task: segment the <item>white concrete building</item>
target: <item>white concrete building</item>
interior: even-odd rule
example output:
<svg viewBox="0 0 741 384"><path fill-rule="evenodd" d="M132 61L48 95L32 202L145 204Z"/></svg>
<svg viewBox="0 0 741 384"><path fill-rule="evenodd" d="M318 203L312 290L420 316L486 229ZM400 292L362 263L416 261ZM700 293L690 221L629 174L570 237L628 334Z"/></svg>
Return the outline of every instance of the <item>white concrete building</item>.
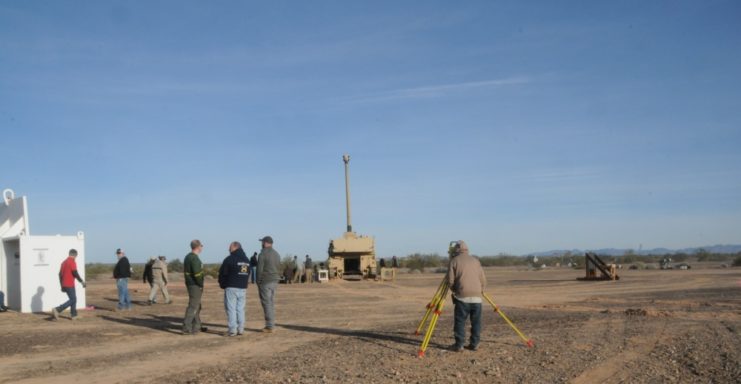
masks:
<svg viewBox="0 0 741 384"><path fill-rule="evenodd" d="M58 273L62 262L67 258L69 250L73 248L79 252L76 261L80 276L85 279L85 264L84 233L80 232L73 236L30 236L27 197L16 198L12 190L7 189L3 191L0 203L0 265L0 289L5 295L5 304L12 309L27 313L34 312L49 311L67 300L67 296L61 289ZM77 282L77 306L80 310L86 306L85 289Z"/></svg>

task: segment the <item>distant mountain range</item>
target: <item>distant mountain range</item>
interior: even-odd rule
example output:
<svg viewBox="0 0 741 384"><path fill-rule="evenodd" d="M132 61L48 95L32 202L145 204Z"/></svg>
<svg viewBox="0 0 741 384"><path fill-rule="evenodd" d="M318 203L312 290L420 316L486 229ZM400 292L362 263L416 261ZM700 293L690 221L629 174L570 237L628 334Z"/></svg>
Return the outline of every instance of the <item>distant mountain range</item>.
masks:
<svg viewBox="0 0 741 384"><path fill-rule="evenodd" d="M659 248L636 250L632 250L635 254L642 255L657 255L683 253L688 254L693 254L702 249L710 253L723 254L733 254L741 251L741 245L714 245L708 246L678 249ZM602 249L596 249L582 250L578 249L564 250L553 250L533 253L528 255L535 256L559 256L569 252L573 255L582 255L586 252L593 252L600 255L621 256L630 250L628 249L604 248Z"/></svg>

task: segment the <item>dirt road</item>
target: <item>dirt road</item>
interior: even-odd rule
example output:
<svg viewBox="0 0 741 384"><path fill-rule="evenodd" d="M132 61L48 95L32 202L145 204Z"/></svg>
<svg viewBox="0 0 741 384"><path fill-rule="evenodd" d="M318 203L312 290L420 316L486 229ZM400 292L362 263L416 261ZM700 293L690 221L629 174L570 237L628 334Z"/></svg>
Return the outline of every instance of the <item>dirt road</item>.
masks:
<svg viewBox="0 0 741 384"><path fill-rule="evenodd" d="M247 331L244 337L228 338L221 336L226 329L221 291L214 280L207 281L202 319L209 332L195 336L180 336L180 325L187 300L184 287L173 284L170 289L176 301L170 305L142 305L146 298L144 285L130 284L135 303L133 311L116 312L115 284L110 280L90 282L86 300L98 309L81 312L81 320L48 321L48 315L8 313L0 314L0 383L174 382L179 383L265 382L288 383L452 382L553 383L741 382L741 269L695 269L687 271L625 270L619 282L579 282L574 279L582 272L565 269L530 271L507 268L487 268L490 295L525 334L535 340L536 348L528 348L490 307L484 311L484 327L479 351L450 352L445 348L452 343L452 308L448 299L424 360L416 357L421 339L412 334L443 275L438 274L400 275L395 283L337 282L320 285L280 285L277 300L278 329L272 334L261 334L262 314L254 285L248 288Z"/></svg>

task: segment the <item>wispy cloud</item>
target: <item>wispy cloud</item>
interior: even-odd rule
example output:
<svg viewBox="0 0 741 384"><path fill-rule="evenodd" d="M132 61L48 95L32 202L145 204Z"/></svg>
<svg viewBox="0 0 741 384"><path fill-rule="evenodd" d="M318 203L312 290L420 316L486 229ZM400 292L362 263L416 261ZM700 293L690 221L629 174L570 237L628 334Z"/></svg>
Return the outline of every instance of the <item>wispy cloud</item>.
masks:
<svg viewBox="0 0 741 384"><path fill-rule="evenodd" d="M606 175L608 171L603 169L599 169L594 167L568 167L570 168L547 169L535 170L518 175L514 179L527 183L542 183L567 182L565 183L592 181L599 177Z"/></svg>
<svg viewBox="0 0 741 384"><path fill-rule="evenodd" d="M507 78L479 81L437 85L425 86L410 88L404 88L357 96L350 99L351 102L374 102L394 100L432 98L436 98L448 96L455 93L461 93L473 90L480 89L527 84L533 81L527 77L511 77Z"/></svg>

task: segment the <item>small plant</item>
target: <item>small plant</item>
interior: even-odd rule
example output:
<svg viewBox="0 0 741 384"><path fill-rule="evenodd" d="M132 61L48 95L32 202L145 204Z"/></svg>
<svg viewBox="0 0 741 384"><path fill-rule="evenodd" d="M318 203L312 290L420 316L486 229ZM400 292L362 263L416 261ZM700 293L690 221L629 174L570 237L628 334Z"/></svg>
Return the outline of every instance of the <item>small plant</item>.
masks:
<svg viewBox="0 0 741 384"><path fill-rule="evenodd" d="M443 260L438 254L426 254L414 253L416 254L409 255L401 260L401 266L404 267L409 268L409 270L419 270L420 272L424 272L426 268L434 268L443 267L447 269L447 260Z"/></svg>
<svg viewBox="0 0 741 384"><path fill-rule="evenodd" d="M174 259L168 263L168 268L169 272L183 272L183 266L182 262L178 259Z"/></svg>
<svg viewBox="0 0 741 384"><path fill-rule="evenodd" d="M112 277L114 266L113 264L93 263L89 263L85 265L85 279L92 279L96 278L100 276L105 277Z"/></svg>

